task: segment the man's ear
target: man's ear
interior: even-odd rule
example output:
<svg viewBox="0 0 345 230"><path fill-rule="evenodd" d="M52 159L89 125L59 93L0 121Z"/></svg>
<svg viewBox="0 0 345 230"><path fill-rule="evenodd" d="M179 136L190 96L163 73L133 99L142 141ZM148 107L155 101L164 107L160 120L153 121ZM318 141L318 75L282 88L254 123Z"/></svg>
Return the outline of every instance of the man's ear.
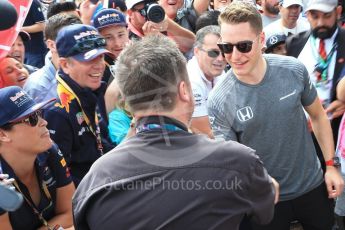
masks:
<svg viewBox="0 0 345 230"><path fill-rule="evenodd" d="M180 100L186 102L191 102L189 101L193 100L192 95L194 94L192 94L190 85L186 82L185 81L181 81L178 86L178 93Z"/></svg>
<svg viewBox="0 0 345 230"><path fill-rule="evenodd" d="M340 5L338 5L336 9L337 17L338 21L341 17L342 15L342 6Z"/></svg>
<svg viewBox="0 0 345 230"><path fill-rule="evenodd" d="M127 10L127 14L130 18L132 15L133 11L130 9Z"/></svg>
<svg viewBox="0 0 345 230"><path fill-rule="evenodd" d="M194 50L194 56L197 56L198 54L198 52L200 52L198 48L199 47L194 47L193 52Z"/></svg>
<svg viewBox="0 0 345 230"><path fill-rule="evenodd" d="M69 74L69 64L67 58L60 57L59 60L59 67L65 72L63 73Z"/></svg>
<svg viewBox="0 0 345 230"><path fill-rule="evenodd" d="M54 41L50 39L47 39L46 42L47 48L53 52L57 53L55 52L57 52L56 47L56 45Z"/></svg>
<svg viewBox="0 0 345 230"><path fill-rule="evenodd" d="M264 47L266 43L265 42L265 32L264 34L263 30L259 36L260 36L260 41L263 47Z"/></svg>
<svg viewBox="0 0 345 230"><path fill-rule="evenodd" d="M6 142L10 142L11 139L10 138L6 132L2 129L0 129L0 143Z"/></svg>

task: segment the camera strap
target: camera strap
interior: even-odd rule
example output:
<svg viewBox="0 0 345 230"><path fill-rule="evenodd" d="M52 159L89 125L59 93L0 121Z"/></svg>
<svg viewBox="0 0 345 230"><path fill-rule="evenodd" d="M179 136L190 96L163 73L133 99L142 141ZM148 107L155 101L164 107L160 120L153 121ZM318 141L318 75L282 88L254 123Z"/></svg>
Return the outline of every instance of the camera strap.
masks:
<svg viewBox="0 0 345 230"><path fill-rule="evenodd" d="M48 230L52 230L55 229L51 227L43 216L42 214L45 210L49 209L52 205L52 199L49 191L46 184L43 181L42 183L42 187L45 194L49 201L49 205L40 212L38 210L35 206L25 195L21 190L16 180L15 182L14 180L13 184L19 193L22 194L23 198L33 211L34 213L39 219L45 227L47 227Z"/></svg>

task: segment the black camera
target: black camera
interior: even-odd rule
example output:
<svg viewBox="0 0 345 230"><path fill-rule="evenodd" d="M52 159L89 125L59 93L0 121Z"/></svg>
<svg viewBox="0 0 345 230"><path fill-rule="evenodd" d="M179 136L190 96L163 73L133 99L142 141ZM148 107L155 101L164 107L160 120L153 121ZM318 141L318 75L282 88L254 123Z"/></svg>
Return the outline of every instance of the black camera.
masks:
<svg viewBox="0 0 345 230"><path fill-rule="evenodd" d="M165 12L163 8L161 6L154 2L147 2L149 3L145 3L145 5L143 9L139 10L140 14L145 17L146 17L146 19L155 23L159 23L163 21L165 17Z"/></svg>

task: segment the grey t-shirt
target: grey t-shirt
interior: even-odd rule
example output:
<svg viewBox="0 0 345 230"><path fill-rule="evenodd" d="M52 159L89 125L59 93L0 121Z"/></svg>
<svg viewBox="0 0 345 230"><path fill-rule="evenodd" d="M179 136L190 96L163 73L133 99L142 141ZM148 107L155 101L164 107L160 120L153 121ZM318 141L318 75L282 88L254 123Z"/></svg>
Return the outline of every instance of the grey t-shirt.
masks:
<svg viewBox="0 0 345 230"><path fill-rule="evenodd" d="M227 140L235 140L256 150L269 173L273 177L280 183L280 200L288 200L293 199L313 189L322 183L322 172L308 128L305 115L302 107L311 105L317 96L316 90L310 81L306 67L295 58L275 55L264 55L267 62L267 70L263 80L258 85L249 85L239 81L232 71L216 86L209 96L208 104L209 116L215 137Z"/></svg>

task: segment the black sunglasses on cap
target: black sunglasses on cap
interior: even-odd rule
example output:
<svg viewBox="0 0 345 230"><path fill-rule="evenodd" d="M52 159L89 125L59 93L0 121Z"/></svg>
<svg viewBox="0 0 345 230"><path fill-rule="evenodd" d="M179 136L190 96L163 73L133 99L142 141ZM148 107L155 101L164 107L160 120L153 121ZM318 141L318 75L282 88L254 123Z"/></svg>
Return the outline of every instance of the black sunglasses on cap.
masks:
<svg viewBox="0 0 345 230"><path fill-rule="evenodd" d="M221 51L217 50L206 50L200 47L199 50L200 50L207 53L208 57L215 58L217 58L221 53Z"/></svg>
<svg viewBox="0 0 345 230"><path fill-rule="evenodd" d="M42 117L42 110L38 110L34 112L25 117L20 119L20 120L15 121L8 123L11 125L23 123L27 123L28 124L32 127L35 127L38 123L40 117Z"/></svg>
<svg viewBox="0 0 345 230"><path fill-rule="evenodd" d="M242 53L247 53L251 51L252 49L253 44L255 40L256 40L259 35L252 41L241 41L235 44L225 42L219 43L217 44L222 53L226 54L230 54L234 51L233 50L235 46L237 50Z"/></svg>
<svg viewBox="0 0 345 230"><path fill-rule="evenodd" d="M106 47L106 41L104 38L100 37L97 38L94 38L82 40L77 42L68 53L66 56L69 57L69 56L73 56L77 54L86 52L96 48Z"/></svg>

